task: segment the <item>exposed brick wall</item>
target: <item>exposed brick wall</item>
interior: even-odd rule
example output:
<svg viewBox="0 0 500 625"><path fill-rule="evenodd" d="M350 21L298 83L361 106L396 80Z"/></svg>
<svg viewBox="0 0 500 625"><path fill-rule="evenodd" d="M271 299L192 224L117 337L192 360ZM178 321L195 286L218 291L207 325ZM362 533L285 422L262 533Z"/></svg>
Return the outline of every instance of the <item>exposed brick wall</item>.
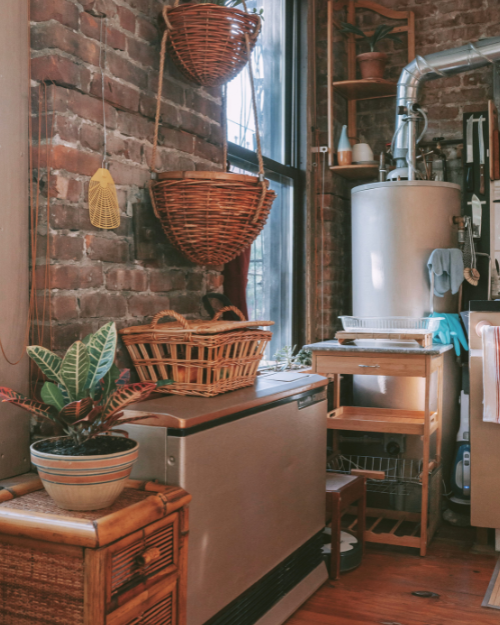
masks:
<svg viewBox="0 0 500 625"><path fill-rule="evenodd" d="M31 0L32 90L33 132L34 139L33 164L40 177L40 218L38 229L37 285L41 290L45 283L45 248L48 233L51 293L51 308L44 325L51 327L52 349L62 351L73 341L96 329L109 320L115 320L120 327L143 323L162 309L170 308L192 317L201 314L201 296L209 290L222 290L221 269L195 266L169 245L158 223L155 235L156 253L154 260L138 261L134 235L134 219L140 210L152 211L146 187L150 177L149 166L152 150L159 58L159 34L156 23L163 3L154 0ZM187 83L167 59L162 104L162 123L157 165L162 170L212 170L222 168L220 90L199 88ZM113 231L99 230L90 224L87 199L89 179L101 165L103 146L103 112L99 63L101 14L106 14L107 28L105 58L105 112L107 127L107 161L117 187L121 216L121 226ZM47 188L51 188L50 221L47 234L46 211ZM50 183L46 169L47 149L52 134ZM49 113L48 118L38 116L45 108L45 96ZM39 311L43 305L43 292L39 291Z"/></svg>
<svg viewBox="0 0 500 625"><path fill-rule="evenodd" d="M365 181L352 184L327 171L324 201L325 240L329 244L324 256L324 284L317 279L316 339L321 337L321 323L322 317L327 327L324 335L331 338L339 325L337 316L351 311L350 252L350 188ZM416 53L422 55L451 48L482 38L500 35L500 2L494 0L376 0L382 5L397 10L413 10L416 18ZM428 109L429 125L425 140L430 140L436 136L443 136L447 139L458 139L462 137L462 115L467 112L483 110L487 107L487 99L492 97L492 80L491 69L487 67L480 70L426 83L423 89L422 103ZM358 141L369 142L376 156L391 141L394 130L395 104L394 98L358 102ZM320 131L319 145L326 145L326 3L317 0L317 118ZM406 35L401 35L402 44L386 41L381 43L380 49L390 56L385 78L397 81L401 70L407 63ZM334 49L334 80L346 80L346 58L344 46L337 34ZM336 95L334 105L335 129L335 142L339 138L341 125L347 122L346 106L342 98ZM358 25L366 29L386 20L369 11L356 13L360 16ZM316 249L321 250L321 229L318 217L316 233ZM321 255L317 253L317 267L321 266ZM345 16L339 14L336 18L345 20ZM318 205L322 196L318 192Z"/></svg>

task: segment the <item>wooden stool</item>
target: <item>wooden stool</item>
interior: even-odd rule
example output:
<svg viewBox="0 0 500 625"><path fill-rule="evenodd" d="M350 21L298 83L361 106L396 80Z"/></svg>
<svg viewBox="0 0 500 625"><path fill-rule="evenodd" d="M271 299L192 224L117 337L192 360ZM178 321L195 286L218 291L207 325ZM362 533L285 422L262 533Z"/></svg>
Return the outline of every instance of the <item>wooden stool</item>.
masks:
<svg viewBox="0 0 500 625"><path fill-rule="evenodd" d="M364 477L328 472L326 478L326 525L331 521L331 546L330 579L338 579L340 575L340 552L341 530L341 519L342 515L348 507L356 502L358 511L356 529L357 537L364 552L365 515L366 507L366 487Z"/></svg>

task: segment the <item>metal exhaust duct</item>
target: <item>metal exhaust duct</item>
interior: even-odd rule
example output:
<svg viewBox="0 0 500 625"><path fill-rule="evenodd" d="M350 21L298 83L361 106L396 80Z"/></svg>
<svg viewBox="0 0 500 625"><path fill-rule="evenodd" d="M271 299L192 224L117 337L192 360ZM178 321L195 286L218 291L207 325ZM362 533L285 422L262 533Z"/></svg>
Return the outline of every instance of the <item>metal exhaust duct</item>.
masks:
<svg viewBox="0 0 500 625"><path fill-rule="evenodd" d="M500 59L500 37L479 40L475 43L469 43L460 47L431 54L424 57L418 56L403 69L398 82L395 132L393 140L393 155L397 163L397 167L408 167L408 176L410 181L416 178L416 162L417 124L420 118L419 106L420 90L422 83L431 80L481 68Z"/></svg>

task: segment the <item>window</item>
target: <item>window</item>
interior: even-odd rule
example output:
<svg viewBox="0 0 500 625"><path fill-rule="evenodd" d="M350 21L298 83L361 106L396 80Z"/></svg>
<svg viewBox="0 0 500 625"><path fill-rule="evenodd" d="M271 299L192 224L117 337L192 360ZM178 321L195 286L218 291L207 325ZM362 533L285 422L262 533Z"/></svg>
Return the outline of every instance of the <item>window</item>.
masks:
<svg viewBox="0 0 500 625"><path fill-rule="evenodd" d="M302 183L303 173L298 167L299 126L296 112L299 104L297 89L299 49L297 31L299 0L248 0L248 9L264 9L263 28L252 55L260 134L267 178L277 194L267 224L252 246L247 289L247 298L250 318L274 320L273 338L267 355L268 359L283 346L303 342L300 332L302 311L303 267L302 256L304 232L302 226L303 204ZM257 173L256 138L249 73L245 70L228 85L227 96L229 157L233 172Z"/></svg>

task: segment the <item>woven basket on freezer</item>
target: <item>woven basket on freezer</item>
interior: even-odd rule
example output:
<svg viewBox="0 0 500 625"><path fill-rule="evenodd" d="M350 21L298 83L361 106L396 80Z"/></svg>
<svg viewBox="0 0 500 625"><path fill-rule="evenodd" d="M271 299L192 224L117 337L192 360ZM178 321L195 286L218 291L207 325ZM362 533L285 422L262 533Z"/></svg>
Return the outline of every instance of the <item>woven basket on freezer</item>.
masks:
<svg viewBox="0 0 500 625"><path fill-rule="evenodd" d="M198 265L222 265L232 260L249 247L264 227L276 194L267 187L267 180L264 189L256 176L216 172L179 172L160 173L157 181L152 184L152 192L154 196L155 211L170 242L190 260ZM261 202L264 191L265 196Z"/></svg>
<svg viewBox="0 0 500 625"><path fill-rule="evenodd" d="M168 10L169 33L168 44L168 51L180 71L190 80L200 85L208 87L223 85L233 79L246 65L248 58L245 35L248 34L250 50L254 49L261 27L261 19L258 15L246 13L238 9L209 4L185 4Z"/></svg>
<svg viewBox="0 0 500 625"><path fill-rule="evenodd" d="M212 397L226 392L254 385L257 369L272 335L270 331L261 330L259 326L273 326L273 321L247 321L236 307L225 307L210 321L188 320L173 311L163 311L156 315L150 325L132 327L119 331L130 354L141 381L175 380L173 384L158 389L166 393ZM241 317L241 321L221 321L222 313L232 309ZM175 317L176 321L159 325L160 318Z"/></svg>

